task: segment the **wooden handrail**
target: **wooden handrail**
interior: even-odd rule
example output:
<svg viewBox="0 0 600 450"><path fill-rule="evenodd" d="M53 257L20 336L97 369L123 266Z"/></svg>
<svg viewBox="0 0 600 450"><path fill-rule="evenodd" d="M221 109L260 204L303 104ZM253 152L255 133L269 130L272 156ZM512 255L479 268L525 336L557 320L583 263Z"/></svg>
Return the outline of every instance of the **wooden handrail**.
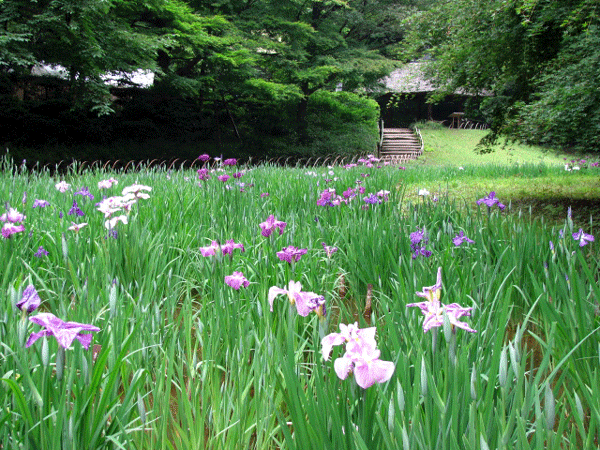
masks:
<svg viewBox="0 0 600 450"><path fill-rule="evenodd" d="M424 142L421 134L419 129L416 126L415 129L415 133L419 139L420 145L419 155L422 155L424 151Z"/></svg>
<svg viewBox="0 0 600 450"><path fill-rule="evenodd" d="M377 157L381 157L381 151L384 135L384 123L383 119L380 119L379 127L380 135L380 139L377 148Z"/></svg>

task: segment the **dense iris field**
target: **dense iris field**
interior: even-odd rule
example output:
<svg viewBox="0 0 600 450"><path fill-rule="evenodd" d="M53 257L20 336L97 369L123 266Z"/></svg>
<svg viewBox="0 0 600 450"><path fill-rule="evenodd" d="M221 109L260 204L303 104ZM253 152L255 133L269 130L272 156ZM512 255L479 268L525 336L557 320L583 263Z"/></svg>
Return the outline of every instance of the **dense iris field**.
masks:
<svg viewBox="0 0 600 450"><path fill-rule="evenodd" d="M409 196L402 187L425 176L425 167L398 168L360 160L356 165L312 168L240 167L233 161L207 161L191 169L141 168L128 172L74 168L62 176L6 168L0 173L3 237L0 243L0 449L205 449L494 449L591 448L597 446L600 422L599 259L592 221L575 225L567 210L560 225L512 208L501 193L482 192L468 201L454 199L452 191ZM565 168L517 167L520 174L554 174ZM459 169L448 169L440 179L460 178Z"/></svg>

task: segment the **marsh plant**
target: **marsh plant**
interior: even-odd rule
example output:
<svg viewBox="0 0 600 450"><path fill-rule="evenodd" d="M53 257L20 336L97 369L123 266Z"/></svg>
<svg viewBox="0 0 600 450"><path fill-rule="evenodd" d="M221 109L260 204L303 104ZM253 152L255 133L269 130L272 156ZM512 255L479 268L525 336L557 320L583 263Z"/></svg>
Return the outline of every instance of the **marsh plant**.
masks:
<svg viewBox="0 0 600 450"><path fill-rule="evenodd" d="M599 268L595 222L575 223L569 211L559 225L514 209L499 189L456 201L452 194L423 196L413 202L406 199L401 180L426 178L425 168L385 166L372 157L344 166L308 168L240 167L234 159L216 160L204 154L194 169L139 168L128 173L74 166L66 173L15 171L6 163L0 177L2 236L0 243L0 448L7 449L496 449L576 449L597 447L600 419ZM451 176L473 175L479 168L467 167ZM561 165L544 171L565 172Z"/></svg>

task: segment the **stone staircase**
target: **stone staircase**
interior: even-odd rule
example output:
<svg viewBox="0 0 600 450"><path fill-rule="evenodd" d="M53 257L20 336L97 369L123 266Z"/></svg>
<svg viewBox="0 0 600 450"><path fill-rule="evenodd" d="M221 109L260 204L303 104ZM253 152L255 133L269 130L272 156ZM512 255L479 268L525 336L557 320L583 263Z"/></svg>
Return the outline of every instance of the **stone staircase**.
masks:
<svg viewBox="0 0 600 450"><path fill-rule="evenodd" d="M422 154L423 150L422 140L419 132L406 128L384 128L382 136L379 155L383 162L389 162L393 164L398 164L410 160L415 159Z"/></svg>

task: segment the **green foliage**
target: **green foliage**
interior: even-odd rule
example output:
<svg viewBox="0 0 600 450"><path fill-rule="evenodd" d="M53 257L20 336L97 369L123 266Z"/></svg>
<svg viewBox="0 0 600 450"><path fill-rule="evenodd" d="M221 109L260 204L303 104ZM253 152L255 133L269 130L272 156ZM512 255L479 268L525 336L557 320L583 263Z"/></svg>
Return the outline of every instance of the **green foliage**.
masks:
<svg viewBox="0 0 600 450"><path fill-rule="evenodd" d="M600 144L600 92L598 81L600 77L600 30L597 25L592 25L583 33L575 37L569 36L565 38L565 48L561 50L554 63L538 80L539 91L531 102L524 104L517 104L518 115L506 125L513 135L526 142L538 142L546 145L580 150L598 149Z"/></svg>
<svg viewBox="0 0 600 450"><path fill-rule="evenodd" d="M488 192L480 190L459 201L451 189L436 202L426 199L409 200L401 186L403 180L486 178L500 169L470 167L468 176L454 168L341 167L279 168L268 165L229 168L212 164L211 168L243 173L244 192L213 177L199 186L195 171L142 166L128 173L73 165L62 176L73 188L62 194L53 187L58 178L46 170L36 173L14 168L5 159L0 177L0 201L26 213L26 231L1 241L0 259L5 262L0 278L0 440L5 448L91 449L301 449L314 448L358 450L515 448L593 448L600 423L600 373L598 369L598 252L595 242L582 247L570 236L580 226L597 235L595 221L576 224L567 216L556 225L508 206L503 212L474 203ZM356 320L361 327L374 326L381 358L396 364L391 381L362 390L354 383L353 375L340 381L332 367L343 351L337 347L329 361L323 361L320 343L322 336ZM14 306L29 283L34 284L43 302L41 308L62 318L98 326L89 352L76 343L65 354L63 379L57 376L60 348L50 336L25 349L24 340L39 328ZM441 302L473 307L472 315L463 317L478 333L470 334L448 327L423 334L421 312L405 305L420 299L414 293L434 284L437 268L442 266ZM117 239L110 235L95 204L102 195L117 195L133 182L153 187L148 199L140 199L130 210L127 224L119 224ZM284 286L292 279L301 281L303 288L326 296L329 318L299 317L284 295L276 299L271 312L267 294L271 286ZM320 207L315 203L322 189L355 187L358 180L367 192L390 190L388 202L366 208L359 198L337 207ZM245 252L203 258L197 248L230 238L245 245ZM410 234L419 228L428 232L431 257L412 259ZM76 198L89 225L78 233L68 230L72 216L57 214L69 209ZM309 250L293 267L278 260L274 253L291 244ZM264 238L258 225L271 214L288 223L284 233ZM222 281L234 271L242 271L252 284L234 291ZM555 177L563 167L530 167L522 175L534 179L540 169ZM476 243L455 248L451 240L461 230ZM114 176L120 183L106 190L96 188L98 181ZM363 316L368 285L372 285L370 315ZM88 186L94 201L74 194L81 186ZM36 197L50 202L46 208L31 208ZM40 244L50 253L42 259L33 256ZM340 248L328 258L321 243ZM496 195L508 205L508 198L500 188Z"/></svg>
<svg viewBox="0 0 600 450"><path fill-rule="evenodd" d="M480 109L492 127L492 138L503 133L526 142L581 149L594 152L597 148L598 89L598 3L592 0L554 1L487 0L483 1L460 0L455 2L439 2L427 12L414 17L408 55L432 55L431 74L442 87L437 95L441 96L459 89L475 94L493 94L482 101Z"/></svg>
<svg viewBox="0 0 600 450"><path fill-rule="evenodd" d="M310 96L309 106L314 112L323 118L332 114L335 119L342 122L364 123L369 126L377 126L377 122L379 117L379 106L375 100L349 92L332 92L321 90Z"/></svg>

